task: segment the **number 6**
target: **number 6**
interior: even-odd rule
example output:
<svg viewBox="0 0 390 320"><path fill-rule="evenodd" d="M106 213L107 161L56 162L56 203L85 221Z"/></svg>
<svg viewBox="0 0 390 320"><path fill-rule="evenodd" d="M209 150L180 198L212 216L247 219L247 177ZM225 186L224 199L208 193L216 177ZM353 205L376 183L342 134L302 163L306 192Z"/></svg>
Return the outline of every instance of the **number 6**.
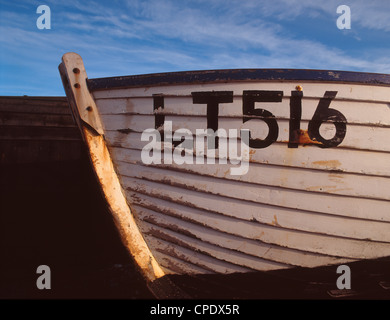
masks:
<svg viewBox="0 0 390 320"><path fill-rule="evenodd" d="M331 102L335 97L338 91L326 91L323 98L320 99L318 106L311 121L309 122L308 127L308 132L309 136L312 140L316 140L322 144L318 147L327 148L334 147L340 144L344 140L346 133L346 125L347 121L344 115L338 111L334 109L329 108ZM326 139L322 137L319 130L321 125L325 122L329 122L333 123L336 129L336 132L333 138L329 139Z"/></svg>

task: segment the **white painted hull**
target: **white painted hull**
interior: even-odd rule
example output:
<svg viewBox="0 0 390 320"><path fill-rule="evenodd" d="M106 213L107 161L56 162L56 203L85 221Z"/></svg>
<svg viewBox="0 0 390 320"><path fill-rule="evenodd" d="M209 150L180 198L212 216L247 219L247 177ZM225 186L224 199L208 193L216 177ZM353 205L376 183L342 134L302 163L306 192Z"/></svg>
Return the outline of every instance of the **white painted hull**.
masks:
<svg viewBox="0 0 390 320"><path fill-rule="evenodd" d="M390 255L390 87L385 83L377 84L338 80L336 75L329 72L328 81L283 79L220 80L213 82L203 80L189 81L193 74L181 83L159 83L155 85L135 85L138 78L141 84L145 77L133 77L126 87L117 84L120 80L103 79L89 80L94 115L97 128L94 134L89 133L83 119L80 123L89 146L95 168L108 160L99 159L91 148L91 142L100 132L105 135L98 145L107 147L114 169L110 174L116 174L124 197L129 207L127 213L135 223L134 227L143 237L136 241L144 241L155 264L151 273L158 271L157 278L167 274L194 274L263 271L297 267L314 267L348 262L363 259L373 259ZM278 136L268 147L249 149L249 169L245 175L232 175L230 169L239 166L230 162L211 164L196 164L196 147L190 152L194 164L145 164L140 155L147 142L141 140L142 131L156 127L156 121L172 121L173 131L184 128L194 132L198 129L208 129L207 103L195 103L193 92L213 92L232 92L232 101L218 105L218 129L250 129L252 138L265 139L269 130L264 121L253 118L243 124L243 95L261 91L283 92L279 102L256 102L255 107L264 109L272 113L277 124ZM328 107L341 113L346 118L346 130L339 144L328 147L319 147L320 141L307 136L310 124L326 91L336 93ZM302 89L300 125L302 137L291 141L291 94ZM69 84L79 81L68 72L82 60L69 53L63 57ZM68 97L74 101L73 111L82 115L77 89L68 89L65 82ZM321 126L320 135L329 142L337 131L333 124ZM113 213L123 238L128 239L129 235L123 229L124 220ZM139 251L132 248L134 242L123 240L136 260ZM164 100L163 108L156 110L156 99ZM103 89L102 82L109 83ZM110 188L103 185L103 190Z"/></svg>

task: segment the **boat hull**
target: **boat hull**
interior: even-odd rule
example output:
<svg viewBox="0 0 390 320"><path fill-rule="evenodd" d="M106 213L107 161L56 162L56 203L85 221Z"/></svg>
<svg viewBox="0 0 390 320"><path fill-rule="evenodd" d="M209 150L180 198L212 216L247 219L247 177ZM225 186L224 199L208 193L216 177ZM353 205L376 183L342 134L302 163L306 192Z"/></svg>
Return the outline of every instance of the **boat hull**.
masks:
<svg viewBox="0 0 390 320"><path fill-rule="evenodd" d="M150 280L169 274L187 274L240 273L286 269L296 267L316 267L390 256L390 138L390 78L385 75L320 71L267 70L213 71L178 73L99 79L87 79L81 59L76 54L66 54L60 68L67 94L88 146L100 182L125 244ZM211 132L219 132L218 139L213 139ZM80 74L72 72L76 68L82 70ZM120 206L111 205L120 199ZM137 260L137 254L146 256Z"/></svg>

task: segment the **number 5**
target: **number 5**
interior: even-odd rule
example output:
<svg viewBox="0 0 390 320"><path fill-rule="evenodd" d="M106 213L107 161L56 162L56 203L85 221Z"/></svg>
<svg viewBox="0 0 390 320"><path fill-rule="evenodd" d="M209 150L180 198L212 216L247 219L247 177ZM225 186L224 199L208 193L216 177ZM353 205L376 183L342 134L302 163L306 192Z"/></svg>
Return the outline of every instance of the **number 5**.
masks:
<svg viewBox="0 0 390 320"><path fill-rule="evenodd" d="M265 122L268 126L269 131L267 136L264 140L251 138L250 132L249 135L249 147L258 149L267 147L277 140L279 128L276 120L273 114L267 110L255 108L255 102L281 102L283 95L283 91L276 91L254 90L247 90L243 92L243 123L253 119L261 120Z"/></svg>

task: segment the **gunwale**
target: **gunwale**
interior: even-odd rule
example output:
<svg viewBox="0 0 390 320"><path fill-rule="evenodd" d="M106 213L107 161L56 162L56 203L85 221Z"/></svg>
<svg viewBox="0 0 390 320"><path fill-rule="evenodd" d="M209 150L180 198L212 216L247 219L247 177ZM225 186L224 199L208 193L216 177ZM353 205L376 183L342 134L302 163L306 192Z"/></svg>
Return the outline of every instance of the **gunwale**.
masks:
<svg viewBox="0 0 390 320"><path fill-rule="evenodd" d="M221 69L217 70L182 71L176 72L154 73L142 75L135 75L95 78L87 79L87 86L90 91L107 90L111 89L144 87L174 85L180 85L206 83L240 82L269 81L305 81L327 83L348 83L384 86L390 86L390 75L388 74L361 72L352 71L299 69Z"/></svg>

